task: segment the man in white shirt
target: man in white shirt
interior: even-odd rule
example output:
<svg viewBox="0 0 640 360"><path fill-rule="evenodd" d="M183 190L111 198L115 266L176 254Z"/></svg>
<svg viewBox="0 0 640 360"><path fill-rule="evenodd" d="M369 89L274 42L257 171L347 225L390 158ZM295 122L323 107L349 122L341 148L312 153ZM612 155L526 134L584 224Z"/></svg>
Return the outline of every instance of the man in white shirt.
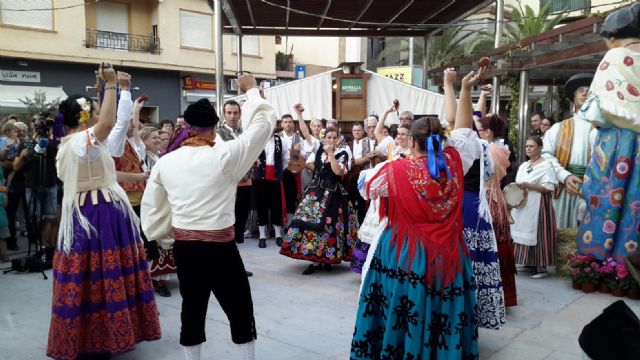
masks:
<svg viewBox="0 0 640 360"><path fill-rule="evenodd" d="M302 166L300 172L304 169L305 160L301 152L301 139L299 135L295 130L292 114L286 114L282 116L280 124L283 130L278 134L283 143L283 147L288 149L288 155L286 160L283 164L282 187L284 191L285 203L287 218L287 225L296 210L298 199L301 194L299 182L300 173L294 173L287 168L292 155L294 156L294 160L298 160Z"/></svg>
<svg viewBox="0 0 640 360"><path fill-rule="evenodd" d="M181 317L182 323L180 339L187 360L199 360L202 344L205 340L205 321L210 294L212 290L229 320L233 342L238 344L242 359L254 359L256 334L250 288L243 263L234 240L234 208L237 184L250 168L270 138L276 121L275 110L260 95L254 77L249 74L240 76L238 83L240 89L247 93L248 102L243 106L242 123L243 133L234 141L214 143L218 118L208 100L202 99L185 110L185 122L190 126L188 139L183 142L181 147L163 156L154 166L143 197L141 218L144 231L152 238L162 238L172 234L175 240L174 254L183 302Z"/></svg>
<svg viewBox="0 0 640 360"><path fill-rule="evenodd" d="M283 242L282 236L283 214L283 203L281 187L282 176L289 156L289 150L284 145L279 135L274 133L266 144L263 151L258 158L258 165L253 172L253 190L256 196L258 210L259 248L266 248L266 239L267 237L266 226L270 221L274 229L277 245L281 246Z"/></svg>

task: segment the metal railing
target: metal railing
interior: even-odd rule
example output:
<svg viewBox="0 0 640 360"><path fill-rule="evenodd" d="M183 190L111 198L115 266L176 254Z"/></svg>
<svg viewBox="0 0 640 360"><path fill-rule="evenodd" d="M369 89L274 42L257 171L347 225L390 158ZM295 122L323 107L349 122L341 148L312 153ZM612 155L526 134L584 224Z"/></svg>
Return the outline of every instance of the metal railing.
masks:
<svg viewBox="0 0 640 360"><path fill-rule="evenodd" d="M86 38L84 44L87 48L99 48L110 49L118 51L139 52L155 54L160 54L162 50L160 46L160 42L159 37L145 36L91 29L86 29Z"/></svg>
<svg viewBox="0 0 640 360"><path fill-rule="evenodd" d="M575 11L590 12L591 6L591 0L540 0L540 6L541 8L551 2L551 13L554 13L570 11Z"/></svg>

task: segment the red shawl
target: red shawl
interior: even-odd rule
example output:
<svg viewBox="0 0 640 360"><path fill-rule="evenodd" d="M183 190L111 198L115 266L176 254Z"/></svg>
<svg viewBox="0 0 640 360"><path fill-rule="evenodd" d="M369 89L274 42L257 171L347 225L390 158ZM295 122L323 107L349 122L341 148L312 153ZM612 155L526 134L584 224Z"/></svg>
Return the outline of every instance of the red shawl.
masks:
<svg viewBox="0 0 640 360"><path fill-rule="evenodd" d="M410 257L408 264L413 259L418 241L424 246L427 258L425 279L428 284L434 284L442 280L442 289L455 280L456 275L461 269L460 250L467 252L463 237L462 206L464 193L463 170L460 156L454 148L448 146L444 151L446 165L450 168L451 180L443 170L440 177L437 181L431 177L424 158L412 159L402 159L390 162L383 167L368 184L369 187L375 178L383 174L387 175L389 194L386 206L381 206L381 216L387 216L392 230L391 243L397 245L397 256L399 257L403 245L407 241Z"/></svg>

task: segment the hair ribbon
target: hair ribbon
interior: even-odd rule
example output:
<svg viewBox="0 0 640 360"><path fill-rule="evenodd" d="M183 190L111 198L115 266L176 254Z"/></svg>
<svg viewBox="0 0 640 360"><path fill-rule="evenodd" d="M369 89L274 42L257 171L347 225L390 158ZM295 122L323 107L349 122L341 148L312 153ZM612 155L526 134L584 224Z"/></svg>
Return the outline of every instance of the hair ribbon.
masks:
<svg viewBox="0 0 640 360"><path fill-rule="evenodd" d="M443 149L442 150L440 135L438 134L432 134L425 139L425 146L427 153L427 166L432 179L439 179L441 171L445 171L449 179L453 178L452 177L448 167L446 164ZM435 144L438 148L438 151L435 150Z"/></svg>

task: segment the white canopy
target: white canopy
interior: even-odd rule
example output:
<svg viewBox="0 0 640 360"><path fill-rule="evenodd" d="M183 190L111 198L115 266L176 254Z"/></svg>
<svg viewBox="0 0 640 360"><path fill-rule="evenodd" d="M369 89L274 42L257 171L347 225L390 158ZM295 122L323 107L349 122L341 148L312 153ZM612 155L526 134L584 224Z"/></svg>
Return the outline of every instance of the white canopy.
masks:
<svg viewBox="0 0 640 360"><path fill-rule="evenodd" d="M332 74L340 69L336 69L324 73L265 89L264 92L267 99L275 108L278 116L294 113L293 106L297 103L302 103L305 108L305 118L323 118L328 119L332 118ZM400 112L408 110L415 114L423 114L436 115L444 122L444 95L422 89L369 71L363 70L370 75L368 80L367 105L367 113L381 114L392 105L393 99L398 99L400 103ZM387 119L387 124L398 123L397 114L393 113ZM237 101L244 99L245 94L231 98Z"/></svg>
<svg viewBox="0 0 640 360"><path fill-rule="evenodd" d="M0 85L0 108L25 109L28 107L18 99L33 98L36 91L44 92L46 96L46 100L50 101L58 99L61 101L67 98L67 95L61 87L26 86L18 85Z"/></svg>

